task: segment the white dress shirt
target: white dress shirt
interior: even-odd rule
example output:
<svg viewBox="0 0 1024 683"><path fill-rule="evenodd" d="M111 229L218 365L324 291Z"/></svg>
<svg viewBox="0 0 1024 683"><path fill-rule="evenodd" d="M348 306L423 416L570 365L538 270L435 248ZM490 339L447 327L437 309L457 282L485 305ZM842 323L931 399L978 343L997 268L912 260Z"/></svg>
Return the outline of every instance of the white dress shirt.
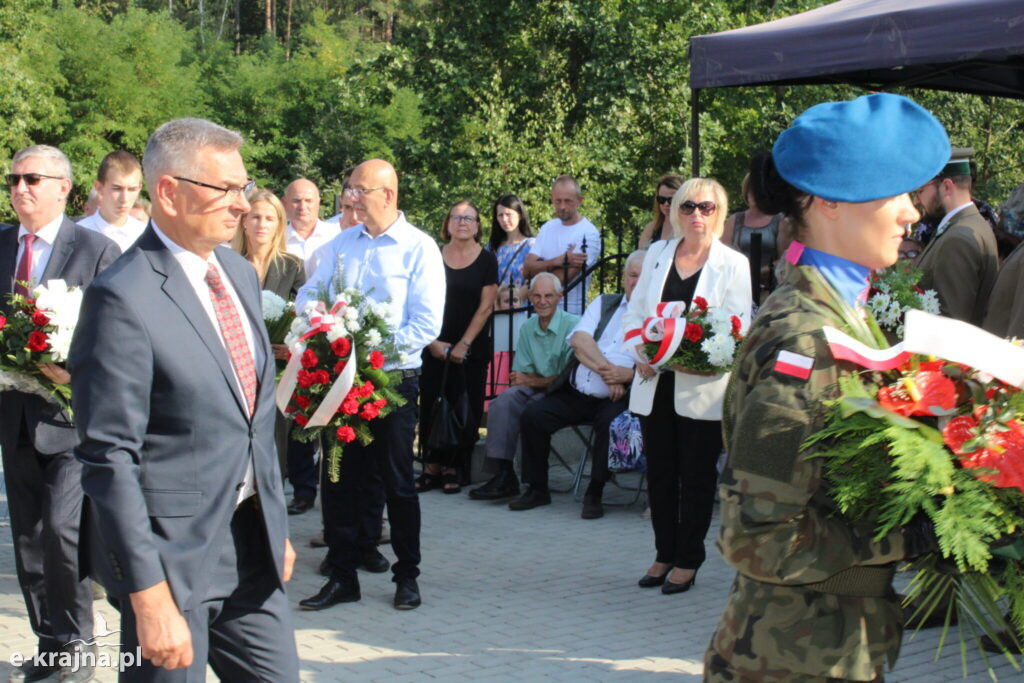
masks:
<svg viewBox="0 0 1024 683"><path fill-rule="evenodd" d="M81 226L100 233L112 240L120 247L122 253L127 251L143 233L146 227L145 223L129 215L123 225L116 226L106 221L98 210L91 215L84 218L77 223Z"/></svg>
<svg viewBox="0 0 1024 683"><path fill-rule="evenodd" d="M564 254L570 246L574 244L573 253L583 253L582 246L585 239L587 256L586 265L591 266L600 259L602 248L601 237L597 228L587 218L582 217L573 225L565 225L559 218L551 219L543 224L529 252L543 260L547 260ZM568 312L578 315L583 312L589 285L589 275L584 285L577 285L568 295ZM553 273L561 277L562 272L556 269Z"/></svg>
<svg viewBox="0 0 1024 683"><path fill-rule="evenodd" d="M959 212L968 207L973 205L973 201L970 201L956 207L947 213L942 219L936 228L935 237L937 237L945 231L951 221Z"/></svg>
<svg viewBox="0 0 1024 683"><path fill-rule="evenodd" d="M303 261L307 278L312 277L323 254L320 248L328 243L340 233L340 226L336 223L329 223L318 219L312 232L305 240L298 234L289 222L286 229L286 250Z"/></svg>
<svg viewBox="0 0 1024 683"><path fill-rule="evenodd" d="M626 350L622 320L628 305L628 299L624 296L596 342L598 349L607 360L614 365L630 368L634 366L634 360ZM609 388L598 373L580 363L571 378L573 386L582 393L598 398L608 398ZM566 339L568 344L575 332L584 332L592 337L600 321L601 313L601 297L597 297L587 307L581 318Z"/></svg>
<svg viewBox="0 0 1024 683"><path fill-rule="evenodd" d="M438 337L441 329L446 294L444 265L440 250L433 239L406 221L404 214L400 212L397 220L377 237L372 237L362 223L342 232L324 247L317 269L297 294L296 311L302 311L307 301L316 301L319 287L329 285L339 260L344 270L345 286L357 289L370 299L380 302L390 298L390 311L389 321L395 330L394 343L404 358L387 359L385 366L387 370L417 368L421 366L421 350Z"/></svg>
<svg viewBox="0 0 1024 683"><path fill-rule="evenodd" d="M230 279L220 265L215 253L211 253L209 259L205 260L198 255L181 247L162 232L154 221L154 231L182 268L199 301L223 345L224 339L215 311L210 288L205 279L210 265L214 266L220 273L222 281L240 318L247 346L255 367L259 367L261 359L257 357L252 324ZM250 454L243 481L241 482L236 505L256 493L252 458ZM245 397L241 382L233 364L229 362L240 397Z"/></svg>
<svg viewBox="0 0 1024 683"><path fill-rule="evenodd" d="M55 219L35 233L36 238L32 248L32 265L29 289L37 285L42 284L41 279L52 253L52 249L62 223L65 218L64 214L59 214ZM21 261L25 244L23 237L31 232L22 225L19 225L18 239L19 244L15 266L15 274Z"/></svg>

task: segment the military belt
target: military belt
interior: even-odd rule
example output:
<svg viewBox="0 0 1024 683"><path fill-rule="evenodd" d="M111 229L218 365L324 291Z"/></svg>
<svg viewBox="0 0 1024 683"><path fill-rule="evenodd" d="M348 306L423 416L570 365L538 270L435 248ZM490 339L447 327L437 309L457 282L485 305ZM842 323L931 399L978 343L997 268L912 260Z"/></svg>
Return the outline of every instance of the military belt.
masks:
<svg viewBox="0 0 1024 683"><path fill-rule="evenodd" d="M842 571L821 582L802 585L801 588L823 593L847 597L882 598L886 597L891 589L891 585L895 572L895 564L880 566L864 566L852 567Z"/></svg>

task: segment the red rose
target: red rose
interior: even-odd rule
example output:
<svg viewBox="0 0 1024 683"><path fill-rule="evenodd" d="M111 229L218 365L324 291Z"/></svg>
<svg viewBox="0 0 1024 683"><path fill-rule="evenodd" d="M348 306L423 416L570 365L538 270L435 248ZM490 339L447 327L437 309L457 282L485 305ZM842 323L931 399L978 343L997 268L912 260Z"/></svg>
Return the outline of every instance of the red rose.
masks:
<svg viewBox="0 0 1024 683"><path fill-rule="evenodd" d="M44 327L50 323L50 319L43 310L36 310L32 315L32 322L34 326L40 327Z"/></svg>
<svg viewBox="0 0 1024 683"><path fill-rule="evenodd" d="M297 395L295 398L295 402L300 408L304 410L308 408L311 403L311 399L307 396Z"/></svg>
<svg viewBox="0 0 1024 683"><path fill-rule="evenodd" d="M376 408L381 409L387 405L388 401L383 398L373 401L373 404Z"/></svg>
<svg viewBox="0 0 1024 683"><path fill-rule="evenodd" d="M385 361L384 355L378 350L373 350L369 355L368 359L370 364L372 368L376 369L380 369L383 365Z"/></svg>
<svg viewBox="0 0 1024 683"><path fill-rule="evenodd" d="M375 389L374 385L369 381L367 381L359 388L358 395L361 398L366 398L370 397Z"/></svg>
<svg viewBox="0 0 1024 683"><path fill-rule="evenodd" d="M303 388L309 388L315 383L316 379L315 373L305 370L299 370L297 374L297 384Z"/></svg>
<svg viewBox="0 0 1024 683"><path fill-rule="evenodd" d="M294 421L301 426L305 427L308 422L308 418L301 414L296 414L294 417Z"/></svg>
<svg viewBox="0 0 1024 683"><path fill-rule="evenodd" d="M340 337L331 343L331 348L335 355L339 357L344 357L348 356L351 350L351 341L346 337Z"/></svg>
<svg viewBox="0 0 1024 683"><path fill-rule="evenodd" d="M4 315L0 315L0 330L4 329L6 325L7 319Z"/></svg>
<svg viewBox="0 0 1024 683"><path fill-rule="evenodd" d="M334 371L335 375L340 375L345 367L347 361L343 360L339 360L334 367Z"/></svg>
<svg viewBox="0 0 1024 683"><path fill-rule="evenodd" d="M699 324L695 323L687 322L684 331L684 338L689 341L693 342L697 342L701 340L703 336L703 329Z"/></svg>
<svg viewBox="0 0 1024 683"><path fill-rule="evenodd" d="M698 308L700 313L705 313L708 309L708 302L702 297L697 296L693 300L693 305Z"/></svg>
<svg viewBox="0 0 1024 683"><path fill-rule="evenodd" d="M330 383L331 379L330 375L324 370L320 369L313 372L315 376L315 381L317 384L326 385Z"/></svg>
<svg viewBox="0 0 1024 683"><path fill-rule="evenodd" d="M314 368L319 363L319 359L312 349L306 349L303 353L300 360L302 367L308 369Z"/></svg>
<svg viewBox="0 0 1024 683"><path fill-rule="evenodd" d="M358 413L359 409L359 404L357 400L353 399L345 399L341 405L341 412L347 415L354 415Z"/></svg>
<svg viewBox="0 0 1024 683"><path fill-rule="evenodd" d="M30 333L26 347L29 351L36 352L41 352L46 350L49 346L48 336L43 332L37 330Z"/></svg>
<svg viewBox="0 0 1024 683"><path fill-rule="evenodd" d="M353 428L349 426L342 426L337 429L336 435L339 441L346 443L352 442L356 438L356 434Z"/></svg>
<svg viewBox="0 0 1024 683"><path fill-rule="evenodd" d="M371 401L363 405L360 415L364 420L371 420L377 418L380 411Z"/></svg>

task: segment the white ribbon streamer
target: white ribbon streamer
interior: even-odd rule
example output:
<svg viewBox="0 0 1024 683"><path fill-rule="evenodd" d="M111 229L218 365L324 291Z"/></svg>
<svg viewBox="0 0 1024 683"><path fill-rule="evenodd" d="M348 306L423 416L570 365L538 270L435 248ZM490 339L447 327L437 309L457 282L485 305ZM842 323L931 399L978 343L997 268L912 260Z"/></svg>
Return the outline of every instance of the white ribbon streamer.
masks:
<svg viewBox="0 0 1024 683"><path fill-rule="evenodd" d="M988 374L1018 388L1024 387L1024 348L965 322L912 309L906 313L903 349L909 352L936 356L946 360L963 364Z"/></svg>
<svg viewBox="0 0 1024 683"><path fill-rule="evenodd" d="M306 429L325 426L332 418L354 384L357 361L357 350L353 339L351 351L344 367L305 426ZM286 414L286 410L289 405L297 383L298 372L302 369L301 358L306 346L298 343L291 351L292 355L282 375L275 394L275 402L282 414Z"/></svg>

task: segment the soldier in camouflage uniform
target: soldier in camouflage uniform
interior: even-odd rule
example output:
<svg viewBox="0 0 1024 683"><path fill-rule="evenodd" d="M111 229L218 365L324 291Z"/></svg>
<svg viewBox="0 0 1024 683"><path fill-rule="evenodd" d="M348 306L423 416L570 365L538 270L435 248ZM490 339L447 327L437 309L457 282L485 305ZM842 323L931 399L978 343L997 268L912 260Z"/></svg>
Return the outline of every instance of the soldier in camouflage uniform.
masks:
<svg viewBox="0 0 1024 683"><path fill-rule="evenodd" d="M782 285L766 301L745 339L726 394L722 426L729 461L720 481L721 531L718 546L727 562L738 571L722 618L705 657L707 681L781 681L880 680L884 666L894 664L901 640L902 616L891 582L897 561L921 553L929 543L918 530L898 530L875 542L872 530L840 518L823 479L821 462L801 448L804 441L824 427L825 401L838 396L837 378L858 369L854 364L834 359L821 329L828 325L874 347L862 303L870 270L896 261L901 224L918 216L905 192L944 163L949 143L941 126L929 113L905 98L889 94L864 97L845 103L825 103L806 112L777 141L766 175L780 203L767 211L785 210L798 229L798 240L787 255L790 264ZM857 167L869 161L862 158L849 161L805 158L837 148L835 139L822 144L822 137L848 137L848 144L870 145L873 128L893 129L909 144L925 145L925 152L904 162L881 186ZM875 154L880 160L893 154L891 141L879 142ZM821 231L846 229L840 241ZM865 217L863 229L853 218Z"/></svg>

